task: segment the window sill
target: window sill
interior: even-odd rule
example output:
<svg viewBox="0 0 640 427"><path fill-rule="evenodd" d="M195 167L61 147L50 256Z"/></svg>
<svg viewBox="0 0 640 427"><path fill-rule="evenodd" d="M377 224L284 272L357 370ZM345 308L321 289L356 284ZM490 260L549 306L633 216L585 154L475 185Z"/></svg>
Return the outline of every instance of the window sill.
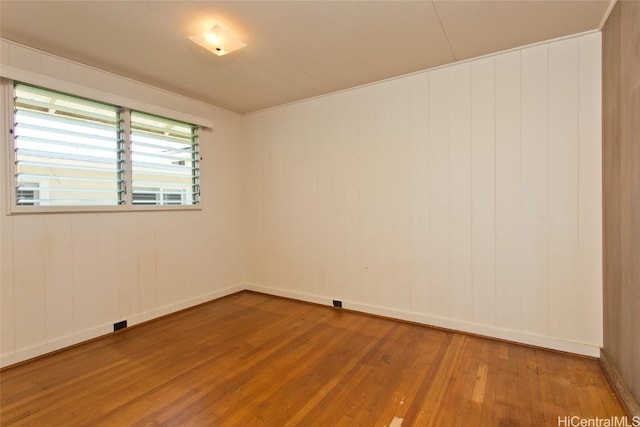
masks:
<svg viewBox="0 0 640 427"><path fill-rule="evenodd" d="M164 212L187 211L203 211L202 205L182 205L180 206L14 206L10 208L9 215L27 215L50 214L75 213L116 213L139 212Z"/></svg>

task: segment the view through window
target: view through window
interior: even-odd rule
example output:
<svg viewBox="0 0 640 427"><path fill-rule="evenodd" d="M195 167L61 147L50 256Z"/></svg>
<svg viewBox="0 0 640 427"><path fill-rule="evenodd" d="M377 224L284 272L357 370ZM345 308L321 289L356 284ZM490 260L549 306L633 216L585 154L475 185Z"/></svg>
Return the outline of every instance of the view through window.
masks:
<svg viewBox="0 0 640 427"><path fill-rule="evenodd" d="M15 197L16 206L100 206L132 204L137 205L194 205L199 203L200 184L199 179L199 159L197 126L152 115L23 84L17 82L15 86L14 107Z"/></svg>

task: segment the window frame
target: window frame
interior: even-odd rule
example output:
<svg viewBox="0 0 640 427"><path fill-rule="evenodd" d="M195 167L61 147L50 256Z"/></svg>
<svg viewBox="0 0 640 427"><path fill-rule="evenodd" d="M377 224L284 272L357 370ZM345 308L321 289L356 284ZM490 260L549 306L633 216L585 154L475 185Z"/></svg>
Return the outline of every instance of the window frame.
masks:
<svg viewBox="0 0 640 427"><path fill-rule="evenodd" d="M18 205L16 198L17 194L15 170L14 135L15 108L14 104L15 84L23 84L48 90L83 99L114 105L97 99L93 99L71 93L26 82L4 78L0 78L0 99L3 115L0 119L0 131L7 139L2 138L3 146L1 151L4 158L2 162L6 188L6 214L24 214L102 212L177 211L197 211L202 210L202 203L201 186L197 187L200 192L196 203L187 205L167 204L147 205L133 204L131 144L130 111L141 111L125 106L118 106L122 109L121 118L123 122L122 131L124 135L124 180L125 190L124 203L117 205ZM202 155L199 153L199 183L202 182L202 168L203 162ZM166 118L161 115L142 111L143 113L162 118ZM167 120L177 121L187 124L189 123L179 119L171 119L167 117ZM202 126L194 124L190 125L202 130ZM196 135L202 133L196 131Z"/></svg>

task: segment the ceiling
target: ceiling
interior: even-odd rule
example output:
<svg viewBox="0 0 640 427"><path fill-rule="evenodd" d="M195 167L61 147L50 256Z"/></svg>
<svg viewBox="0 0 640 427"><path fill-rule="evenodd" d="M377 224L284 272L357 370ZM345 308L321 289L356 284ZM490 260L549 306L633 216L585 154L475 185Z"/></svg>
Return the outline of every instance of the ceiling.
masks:
<svg viewBox="0 0 640 427"><path fill-rule="evenodd" d="M582 1L578 0L448 1L75 1L0 1L0 36L7 39L241 113L254 111L498 51L598 28L612 0ZM219 58L190 41L189 36L210 28L215 20L235 30L249 45L243 49Z"/></svg>

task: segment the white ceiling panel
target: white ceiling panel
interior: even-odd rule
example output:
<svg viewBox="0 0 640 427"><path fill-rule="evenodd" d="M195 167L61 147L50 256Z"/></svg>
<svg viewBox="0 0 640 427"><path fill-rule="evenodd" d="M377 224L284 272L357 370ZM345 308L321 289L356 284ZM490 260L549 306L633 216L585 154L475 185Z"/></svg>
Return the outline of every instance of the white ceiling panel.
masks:
<svg viewBox="0 0 640 427"><path fill-rule="evenodd" d="M529 0L507 1L463 1L435 0L434 4L457 60L465 59L585 31L597 28L609 5L609 1L581 1L577 0L559 1Z"/></svg>
<svg viewBox="0 0 640 427"><path fill-rule="evenodd" d="M611 0L593 1L260 1L21 1L0 0L0 37L147 83L238 112L244 113L405 74L492 52L597 28ZM237 31L249 45L241 50L219 58L191 42L187 37L211 27L216 21Z"/></svg>

